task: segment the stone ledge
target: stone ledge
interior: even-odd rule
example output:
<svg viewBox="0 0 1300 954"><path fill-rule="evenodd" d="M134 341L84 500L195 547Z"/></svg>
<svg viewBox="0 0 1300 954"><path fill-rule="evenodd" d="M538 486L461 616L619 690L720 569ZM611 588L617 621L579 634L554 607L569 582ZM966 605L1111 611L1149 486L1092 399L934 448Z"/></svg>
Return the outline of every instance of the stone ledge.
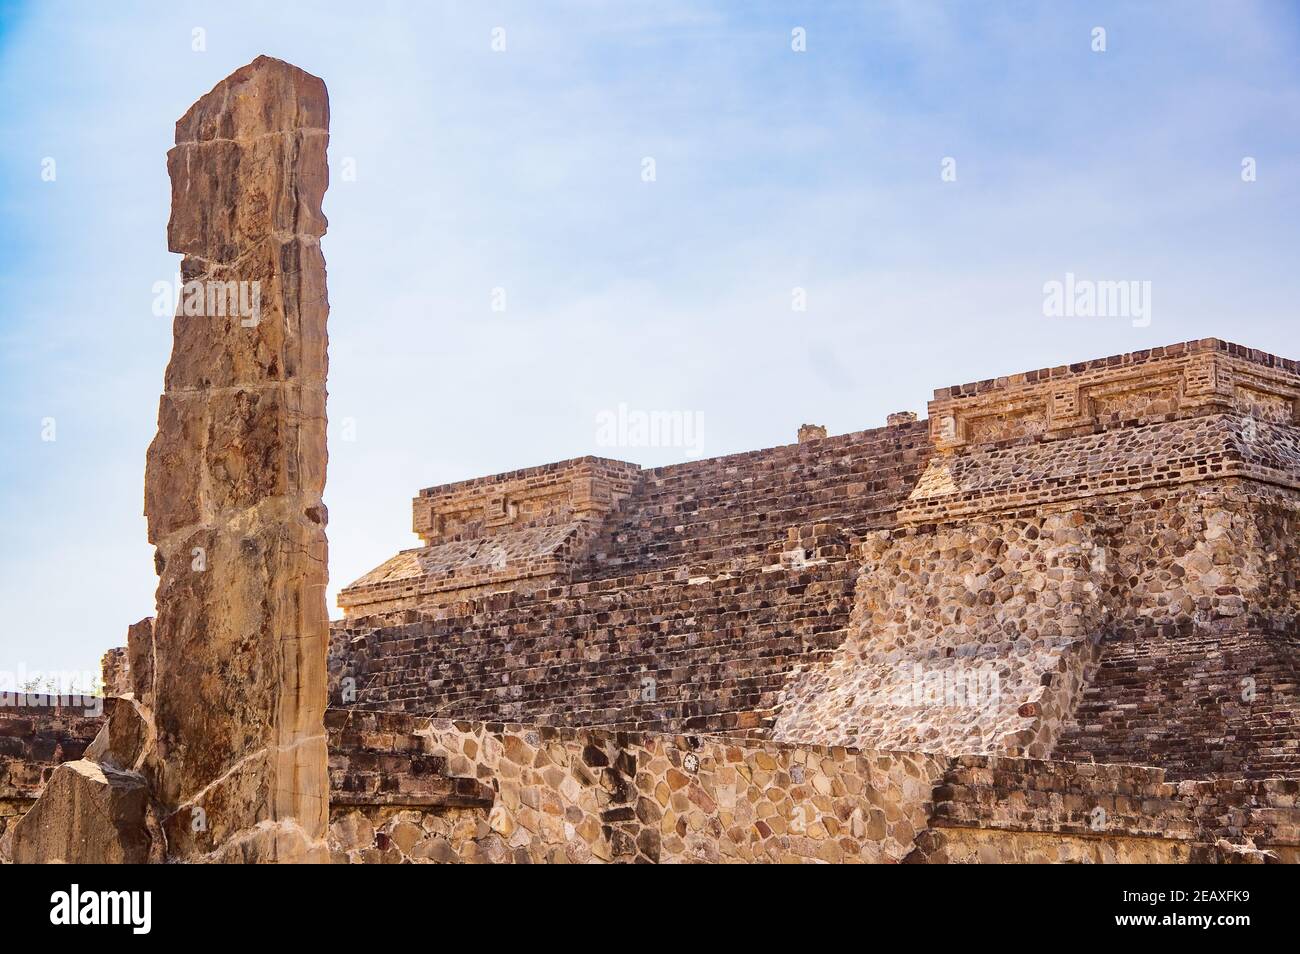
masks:
<svg viewBox="0 0 1300 954"><path fill-rule="evenodd" d="M935 449L945 452L972 445L1075 436L1113 428L1233 411L1275 423L1300 423L1300 363L1213 339L1207 339L936 390L928 410Z"/></svg>

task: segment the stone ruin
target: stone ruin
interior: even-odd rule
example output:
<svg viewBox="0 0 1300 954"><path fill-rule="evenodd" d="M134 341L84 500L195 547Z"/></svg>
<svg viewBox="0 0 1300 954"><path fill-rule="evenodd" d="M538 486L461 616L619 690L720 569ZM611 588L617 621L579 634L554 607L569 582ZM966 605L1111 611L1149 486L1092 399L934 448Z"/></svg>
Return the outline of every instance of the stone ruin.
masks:
<svg viewBox="0 0 1300 954"><path fill-rule="evenodd" d="M159 579L156 617L130 629L126 659L111 653L104 684L119 690L108 721L81 758L58 765L38 800L15 827L12 851L16 861L327 861L328 787L324 716L328 627L324 489L326 454L326 272L318 240L327 226L320 207L327 181L328 99L323 81L264 56L228 77L194 105L176 125L176 146L167 154L173 194L168 247L181 254L186 297L197 291L201 313L178 313L155 439L148 450L144 506ZM230 284L253 289L254 312L209 308Z"/></svg>
<svg viewBox="0 0 1300 954"><path fill-rule="evenodd" d="M412 502L418 547L401 552L340 592L345 617L329 625L328 710L324 707L324 274L318 248L326 118L323 85L289 66L262 58L218 86L178 125L172 237L195 275L261 261L272 308L253 337L177 319L177 343L149 465L149 528L161 555L158 617L130 628L127 653L107 656L108 722L68 708L0 707L0 852L29 862L93 853L108 860L330 860L334 862L1292 862L1300 860L1300 655L1300 363L1211 338L936 390L926 419L900 411L883 427L833 437L807 424L794 445L653 469L593 456L425 489ZM189 571L193 550L207 554L207 575Z"/></svg>

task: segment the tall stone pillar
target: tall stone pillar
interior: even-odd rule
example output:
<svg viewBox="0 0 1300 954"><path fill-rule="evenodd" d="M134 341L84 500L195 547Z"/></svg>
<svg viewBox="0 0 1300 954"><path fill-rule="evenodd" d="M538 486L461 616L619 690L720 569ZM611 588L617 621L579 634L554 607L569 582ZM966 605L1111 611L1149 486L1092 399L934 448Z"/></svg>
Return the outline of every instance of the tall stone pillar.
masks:
<svg viewBox="0 0 1300 954"><path fill-rule="evenodd" d="M327 861L328 783L324 726L328 634L326 512L322 501L326 464L327 277L319 242L327 227L320 205L327 185L328 97L323 81L279 60L261 56L217 85L176 124L176 145L167 155L173 194L168 246L183 255L183 290L159 414L159 430L147 454L145 509L160 578L153 636L153 703L158 752L155 789L162 806L169 859L228 861Z"/></svg>
<svg viewBox="0 0 1300 954"><path fill-rule="evenodd" d="M130 638L132 688L83 762L65 765L15 831L15 861L146 860L233 862L327 862L328 784L325 729L327 642L325 512L327 316L321 201L327 185L328 97L323 81L279 60L261 57L220 82L179 120L168 164L172 190L169 248L184 254L182 290L155 438L146 457L145 510L159 578L154 625L133 627Z"/></svg>

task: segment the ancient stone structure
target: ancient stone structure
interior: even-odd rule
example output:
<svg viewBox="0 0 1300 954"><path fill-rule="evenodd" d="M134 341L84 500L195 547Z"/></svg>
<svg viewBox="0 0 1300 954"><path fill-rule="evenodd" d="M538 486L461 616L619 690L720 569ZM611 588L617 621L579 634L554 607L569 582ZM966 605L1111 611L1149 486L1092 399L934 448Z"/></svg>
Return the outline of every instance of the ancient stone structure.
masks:
<svg viewBox="0 0 1300 954"><path fill-rule="evenodd" d="M826 427L822 425L806 424L802 424L798 431L798 443L802 444L808 441L824 439L828 433Z"/></svg>
<svg viewBox="0 0 1300 954"><path fill-rule="evenodd" d="M640 470L635 465L588 457L420 491L413 503L413 528L425 546L403 551L351 585L340 597L340 606L350 615L370 616L418 603L437 603L505 590L529 593L564 578L573 559L585 549L606 516L631 490Z"/></svg>
<svg viewBox="0 0 1300 954"><path fill-rule="evenodd" d="M1300 862L1300 364L1214 338L936 390L926 421L899 411L880 428L837 436L804 424L794 445L650 470L589 457L426 489L413 500L413 528L422 540L343 590L328 644L330 709L325 707L324 268L319 249L327 109L323 84L292 67L263 57L220 84L177 125L170 238L193 281L258 282L257 314L181 315L146 478L146 507L160 575L157 616L129 627L127 648L104 656L107 720L71 707L0 697L0 857L21 861L648 862Z"/></svg>
<svg viewBox="0 0 1300 954"><path fill-rule="evenodd" d="M12 829L28 810L60 764L79 760L103 725L102 715L77 704L67 704L69 700L29 699L26 694L0 693L0 859L8 860L11 856Z"/></svg>
<svg viewBox="0 0 1300 954"><path fill-rule="evenodd" d="M428 489L413 500L413 525L424 545L393 558L340 594L347 616L331 626L329 731L330 853L335 862L1251 862L1300 860L1300 727L1296 720L1300 587L1300 364L1212 339L936 391L928 421L900 413L883 428L652 470L591 457ZM0 751L13 751L0 817L13 816L88 742L96 721L0 711ZM129 668L135 680L152 665L132 635ZM128 721L114 747L135 751Z"/></svg>
<svg viewBox="0 0 1300 954"><path fill-rule="evenodd" d="M105 696L119 696L132 691L129 655L126 647L114 647L106 652L101 659L102 691Z"/></svg>
<svg viewBox="0 0 1300 954"><path fill-rule="evenodd" d="M327 226L320 206L327 182L328 98L322 81L282 61L261 57L219 83L180 119L167 166L172 179L171 251L183 253L184 289L145 479L145 509L159 577L157 617L131 628L127 664L105 676L119 690L123 668L131 683L83 760L62 764L51 774L41 797L15 827L12 851L18 861L327 861L328 778L324 723L327 645L325 509L321 501L325 478L326 272L318 241Z"/></svg>
<svg viewBox="0 0 1300 954"><path fill-rule="evenodd" d="M1296 716L1300 588L1300 365L1213 338L936 391L926 422L900 412L884 428L729 457L630 473L581 546L528 550L530 480L580 463L612 470L616 462L574 462L436 489L436 499L463 501L490 485L493 503L454 524L465 552L484 555L509 542L511 561L548 557L545 578L503 572L490 582L450 551L425 549L376 600L373 573L344 591L331 652L336 702L380 720L351 738L376 755L398 726L419 752L445 760L447 776L490 782L497 794L474 829L461 807L463 829L356 805L335 819L335 849L353 861L436 853L442 860L1025 860L1295 860L1300 842L1300 729ZM739 781L758 777L760 754L766 773L759 793Z"/></svg>

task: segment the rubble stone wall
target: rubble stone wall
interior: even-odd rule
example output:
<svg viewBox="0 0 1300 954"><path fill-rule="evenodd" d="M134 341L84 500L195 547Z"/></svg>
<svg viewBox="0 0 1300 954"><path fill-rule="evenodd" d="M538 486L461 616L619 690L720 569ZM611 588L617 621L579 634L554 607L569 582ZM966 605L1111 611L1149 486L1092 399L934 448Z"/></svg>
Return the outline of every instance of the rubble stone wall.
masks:
<svg viewBox="0 0 1300 954"><path fill-rule="evenodd" d="M775 725L775 738L859 746L1048 756L1066 731L1065 756L1162 764L1182 775L1297 771L1300 730L1292 714L1297 701L1294 593L1286 586L1300 568L1291 534L1299 505L1293 493L1227 480L1187 485L1171 492L1142 491L1096 497L1013 519L991 518L906 526L866 542L849 636L827 663L807 663L782 694Z"/></svg>
<svg viewBox="0 0 1300 954"><path fill-rule="evenodd" d="M1161 768L989 756L888 752L689 735L665 735L437 720L397 713L332 708L327 714L331 795L329 846L334 863L427 863L791 861L964 862L1195 862L1218 861L1300 860L1300 780L1292 778L1174 780ZM0 797L0 860L7 860L3 827L29 807L57 764L79 757L104 720L79 708L40 706L0 707L0 746L6 753Z"/></svg>
<svg viewBox="0 0 1300 954"><path fill-rule="evenodd" d="M1106 586L1097 544L1077 515L1066 514L1015 521L992 521L946 528L930 533L883 533L867 543L848 637L828 664L811 664L791 680L783 694L774 731L774 738L873 749L905 748L959 753L1016 751L1042 758L1050 753L1060 721L1068 715L1097 655L1097 635L1105 620L1102 597Z"/></svg>
<svg viewBox="0 0 1300 954"><path fill-rule="evenodd" d="M355 710L332 710L329 717L335 798L330 839L335 863L776 863L1235 862L1296 861L1300 850L1300 781L1294 779L1170 781L1162 769L1002 757L876 751L712 737L460 722Z"/></svg>
<svg viewBox="0 0 1300 954"><path fill-rule="evenodd" d="M711 738L431 720L355 711L349 714L349 734L376 749L412 734L425 740L425 756L445 760L445 771L459 782L475 782L491 795L487 806L433 805L400 807L372 797L368 804L337 804L332 812L331 845L335 862L443 861L493 863L898 862L911 851L914 838L928 823L932 788L949 763L945 757L918 753L860 753L842 749Z"/></svg>
<svg viewBox="0 0 1300 954"><path fill-rule="evenodd" d="M1009 862L1121 862L1178 863L1296 861L1300 839L1300 779L1170 781L1163 770L1129 765L1105 765L1000 757L966 756L955 758L935 790L931 828L918 841L914 860L932 863Z"/></svg>
<svg viewBox="0 0 1300 954"><path fill-rule="evenodd" d="M849 547L871 529L891 525L896 509L925 464L930 448L925 423L905 424L645 472L631 493L604 518L605 528L568 569L566 578L486 595L476 588L471 599L355 617L334 624L331 669L333 703L501 721L529 721L638 730L754 731L767 724L784 679L798 661L819 657L843 639L857 566ZM344 699L341 680L351 679L352 695Z"/></svg>

